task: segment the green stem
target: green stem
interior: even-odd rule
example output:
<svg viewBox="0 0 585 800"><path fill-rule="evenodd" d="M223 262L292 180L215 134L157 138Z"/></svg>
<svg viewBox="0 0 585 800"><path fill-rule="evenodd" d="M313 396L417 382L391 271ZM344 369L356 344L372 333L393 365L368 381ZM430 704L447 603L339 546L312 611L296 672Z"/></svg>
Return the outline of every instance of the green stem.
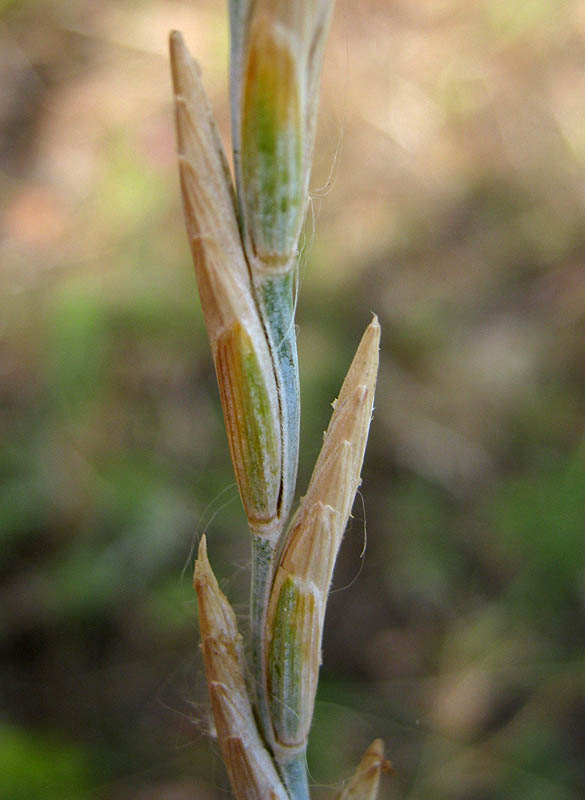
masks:
<svg viewBox="0 0 585 800"><path fill-rule="evenodd" d="M306 766L306 754L304 750L291 760L286 762L277 762L280 771L287 790L292 800L310 800Z"/></svg>
<svg viewBox="0 0 585 800"><path fill-rule="evenodd" d="M252 666L253 694L255 698L260 727L265 740L270 743L272 739L272 727L267 692L266 661L265 645L266 639L265 626L274 566L275 544L273 539L252 533L252 570L250 612L250 622Z"/></svg>
<svg viewBox="0 0 585 800"><path fill-rule="evenodd" d="M282 449L282 486L279 511L279 517L283 528L288 518L295 492L299 450L300 400L298 362L294 321L293 292L294 275L292 271L286 274L264 279L256 287L260 310L265 327L274 367L280 406Z"/></svg>

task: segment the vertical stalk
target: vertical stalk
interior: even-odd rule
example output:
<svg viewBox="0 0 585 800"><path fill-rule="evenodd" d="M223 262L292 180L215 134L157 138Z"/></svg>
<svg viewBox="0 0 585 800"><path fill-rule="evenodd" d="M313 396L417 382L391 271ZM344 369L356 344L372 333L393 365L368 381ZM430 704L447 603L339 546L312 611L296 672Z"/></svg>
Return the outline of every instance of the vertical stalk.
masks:
<svg viewBox="0 0 585 800"><path fill-rule="evenodd" d="M275 545L273 539L257 534L252 534L252 568L250 608L251 667L255 704L261 731L268 744L272 738L272 729L267 692L265 639L265 628L268 605L274 569Z"/></svg>
<svg viewBox="0 0 585 800"><path fill-rule="evenodd" d="M285 526L292 504L298 466L300 417L300 395L298 361L294 320L294 271L289 271L285 274L267 277L253 283L261 317L266 321L266 334L275 372L275 376L278 392L281 426L282 460L283 470L278 515L281 522L281 530Z"/></svg>
<svg viewBox="0 0 585 800"><path fill-rule="evenodd" d="M291 760L287 762L279 764L282 776L286 789L290 795L292 800L310 800L306 766L306 752L304 749Z"/></svg>

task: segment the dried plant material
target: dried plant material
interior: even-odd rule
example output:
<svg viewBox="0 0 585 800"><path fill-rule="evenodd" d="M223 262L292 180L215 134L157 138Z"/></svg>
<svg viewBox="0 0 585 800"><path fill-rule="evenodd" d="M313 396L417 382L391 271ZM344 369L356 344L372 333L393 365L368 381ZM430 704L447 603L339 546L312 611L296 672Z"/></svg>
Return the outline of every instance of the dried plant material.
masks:
<svg viewBox="0 0 585 800"><path fill-rule="evenodd" d="M311 722L321 656L320 651L326 601L336 558L359 483L366 441L371 418L377 372L380 329L375 317L366 330L339 395L307 493L292 521L271 592L267 623L268 659L267 673L276 758L285 761L295 752L304 749Z"/></svg>
<svg viewBox="0 0 585 800"><path fill-rule="evenodd" d="M217 374L230 449L241 497L251 528L255 533L268 534L280 525L278 503L281 490L282 462L279 403L273 365L267 341L254 301L236 218L231 180L210 108L200 80L198 68L191 58L180 34L174 31L170 39L181 185L186 222L195 265L198 286Z"/></svg>
<svg viewBox="0 0 585 800"><path fill-rule="evenodd" d="M339 793L335 795L334 800L376 800L381 772L392 771L390 763L384 760L384 749L382 740L376 739L367 749L354 774Z"/></svg>
<svg viewBox="0 0 585 800"><path fill-rule="evenodd" d="M208 561L205 535L200 543L194 578L194 585L198 595L200 628L206 675L218 739L227 769L234 794L238 800L289 800L277 774L272 761L260 738L245 684L243 648L234 613L227 599L221 591Z"/></svg>

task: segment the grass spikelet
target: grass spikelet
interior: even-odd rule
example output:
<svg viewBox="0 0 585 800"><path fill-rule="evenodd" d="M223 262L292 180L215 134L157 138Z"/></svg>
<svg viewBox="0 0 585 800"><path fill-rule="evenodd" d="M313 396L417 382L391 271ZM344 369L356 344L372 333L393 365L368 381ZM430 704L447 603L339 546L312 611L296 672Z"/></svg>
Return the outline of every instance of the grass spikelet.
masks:
<svg viewBox="0 0 585 800"><path fill-rule="evenodd" d="M206 675L214 718L219 742L235 796L240 800L288 799L271 759L260 738L245 684L244 674L245 666L241 637L238 631L235 615L226 597L220 590L207 558L206 536L202 536L195 568L194 583L198 598L200 627Z"/></svg>
<svg viewBox="0 0 585 800"><path fill-rule="evenodd" d="M367 329L341 389L307 493L292 521L271 592L266 635L269 643L267 668L276 760L285 763L303 753L311 723L321 657L320 651L327 596L336 558L358 486L366 441L371 418L378 362L379 326L375 317ZM296 667L287 670L285 666L287 660Z"/></svg>
<svg viewBox="0 0 585 800"><path fill-rule="evenodd" d="M229 444L241 497L252 532L263 534L278 526L278 504L282 480L282 454L279 400L271 355L254 300L236 218L231 180L208 101L202 86L198 68L191 58L180 34L174 31L170 38L181 185L186 223L192 250L200 297L216 369Z"/></svg>

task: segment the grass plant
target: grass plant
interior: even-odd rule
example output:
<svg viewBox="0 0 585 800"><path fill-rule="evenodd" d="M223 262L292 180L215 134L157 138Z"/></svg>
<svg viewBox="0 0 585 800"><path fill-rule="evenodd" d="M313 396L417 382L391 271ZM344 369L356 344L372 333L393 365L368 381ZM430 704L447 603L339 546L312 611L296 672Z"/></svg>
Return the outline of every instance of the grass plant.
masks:
<svg viewBox="0 0 585 800"><path fill-rule="evenodd" d="M368 325L342 386L307 491L290 519L297 475L300 405L294 318L299 237L305 219L314 136L321 62L333 3L329 0L230 0L232 130L235 189L198 68L177 31L170 38L180 176L186 224L218 382L230 451L252 542L250 641L244 645L234 614L209 565L206 537L202 536L194 575L205 669L219 743L235 796L243 800L309 800L306 753L317 687L325 609L336 557L357 491L371 417L377 373L380 330L376 316ZM353 777L337 796L346 800L374 800L384 760L381 741L373 742Z"/></svg>

